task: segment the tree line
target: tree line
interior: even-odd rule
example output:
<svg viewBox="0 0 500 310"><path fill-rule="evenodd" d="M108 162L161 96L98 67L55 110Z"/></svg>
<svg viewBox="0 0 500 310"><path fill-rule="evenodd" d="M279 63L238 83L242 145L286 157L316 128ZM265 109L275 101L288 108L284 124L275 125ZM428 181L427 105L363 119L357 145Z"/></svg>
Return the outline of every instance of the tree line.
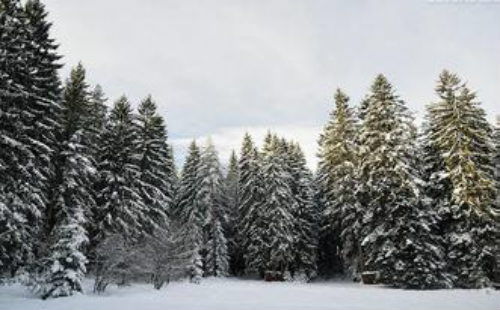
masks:
<svg viewBox="0 0 500 310"><path fill-rule="evenodd" d="M65 296L82 291L82 280L88 273L95 278L95 292L103 292L110 283L125 284L133 280L149 281L158 289L171 279L186 278L197 284L206 276L220 277L250 275L269 280L302 280L341 275L358 281L363 273L376 273L380 282L394 287L423 289L485 287L498 280L500 235L499 226L500 126L490 126L475 94L456 74L444 70L439 76L435 89L435 100L427 106L425 119L419 130L405 103L385 76L378 74L360 105L353 107L342 89L335 92L333 109L319 139L319 163L315 173L309 171L300 145L268 132L260 149L248 133L244 136L239 154L233 152L227 165L220 163L216 149L209 139L203 147L192 141L180 174L176 170L165 124L152 97L148 95L135 109L124 95L109 107L101 86L90 87L83 65L77 64L63 84L58 75L61 56L52 37L45 7L39 0L0 0L0 282L20 279L42 298Z"/></svg>

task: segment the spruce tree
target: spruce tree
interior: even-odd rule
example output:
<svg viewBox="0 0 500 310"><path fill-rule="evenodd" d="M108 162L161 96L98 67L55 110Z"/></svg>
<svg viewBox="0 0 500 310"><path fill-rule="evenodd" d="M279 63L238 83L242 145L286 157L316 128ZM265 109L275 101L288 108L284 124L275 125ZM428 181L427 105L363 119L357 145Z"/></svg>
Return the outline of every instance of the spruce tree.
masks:
<svg viewBox="0 0 500 310"><path fill-rule="evenodd" d="M46 255L41 259L39 273L32 289L42 298L69 296L76 292L82 292L82 281L86 271L87 258L81 250L88 240L85 225L87 221L84 211L88 206L94 203L88 189L93 174L95 170L85 153L85 148L81 143L81 132L76 132L69 138L60 155L64 160L63 166L57 168L62 171L60 176L61 182L57 190L57 197L56 206L58 211L55 215L57 220L49 238L49 247Z"/></svg>
<svg viewBox="0 0 500 310"><path fill-rule="evenodd" d="M191 255L187 269L191 282L195 283L199 283L203 274L203 263L201 255L203 244L203 230L205 215L197 198L197 195L200 188L200 180L199 176L200 164L200 151L194 140L190 145L181 176L178 192L178 204L175 213L180 220L186 228L185 240L186 246L190 249Z"/></svg>
<svg viewBox="0 0 500 310"><path fill-rule="evenodd" d="M81 250L87 241L86 223L90 214L89 210L93 209L95 202L92 193L92 182L95 171L95 163L83 138L87 133L85 125L89 113L88 86L85 81L85 71L82 65L78 64L71 72L64 88L61 113L58 120L62 130L58 134L58 153L55 159L55 175L51 203L47 218L49 222L47 226L48 238L48 248L40 260L35 281L35 290L42 298L66 296L82 291L82 279L86 270L84 265L88 262Z"/></svg>
<svg viewBox="0 0 500 310"><path fill-rule="evenodd" d="M171 175L173 168L172 163L169 159L169 147L167 143L167 136L163 118L157 114L155 104L150 95L142 101L138 109L137 125L138 131L137 147L140 171L140 186L141 196L146 207L143 222L146 234L154 234L154 232L167 227L167 213L172 202L172 184Z"/></svg>
<svg viewBox="0 0 500 310"><path fill-rule="evenodd" d="M338 238L340 253L344 267L344 272L353 279L358 278L360 259L360 246L359 233L361 229L362 211L355 195L357 182L356 177L357 159L358 153L356 142L357 125L353 110L348 105L349 98L338 88L335 94L335 107L330 115L330 119L322 135L320 149L320 160L321 170L325 171L324 185L326 189L325 196L325 209L323 214L326 225L325 229Z"/></svg>
<svg viewBox="0 0 500 310"><path fill-rule="evenodd" d="M238 208L239 204L239 180L240 174L236 152L233 150L230 157L226 175L225 178L225 185L227 204L227 223L225 226L225 231L227 235L228 242L228 246L230 273L234 275L240 275L244 268L242 257L243 250L241 246L241 240L237 230L239 218L239 212Z"/></svg>
<svg viewBox="0 0 500 310"><path fill-rule="evenodd" d="M360 128L360 154L358 199L364 206L364 219L362 235L363 267L367 270L376 270L380 272L380 281L393 286L407 288L432 288L442 286L440 254L431 238L423 238L429 231L420 199L420 181L417 163L416 131L409 113L404 103L395 93L391 85L383 75L378 75L371 88L367 111ZM412 270L408 274L405 270Z"/></svg>
<svg viewBox="0 0 500 310"><path fill-rule="evenodd" d="M24 50L27 55L26 64L28 68L29 78L26 82L25 88L28 93L26 110L30 113L30 121L26 131L29 141L37 141L30 144L34 157L34 168L39 176L31 180L34 186L39 189L45 204L48 202L50 181L54 176L55 168L51 162L56 155L57 138L55 133L60 130L57 116L60 112L61 86L58 71L62 66L58 61L62 58L57 52L58 46L50 35L51 23L47 21L48 14L43 4L38 0L28 0L24 5L23 9L27 40Z"/></svg>
<svg viewBox="0 0 500 310"><path fill-rule="evenodd" d="M227 248L227 242L224 231L222 226L226 219L225 208L224 182L216 150L210 139L200 155L200 164L198 172L199 184L199 189L196 195L196 199L199 204L199 207L204 214L204 219L203 228L205 235L204 253L205 255L205 275L212 276L227 276L229 266Z"/></svg>
<svg viewBox="0 0 500 310"><path fill-rule="evenodd" d="M238 239L240 240L243 251L243 257L246 273L256 272L263 272L263 267L264 261L262 251L259 250L261 246L260 239L262 224L262 217L263 185L259 155L255 145L250 135L246 133L243 139L238 165L240 173L238 185L239 191L239 202L238 211L239 215L238 232Z"/></svg>
<svg viewBox="0 0 500 310"><path fill-rule="evenodd" d="M45 220L49 220L46 211L50 211L53 205L51 202L53 189L58 167L54 166L61 151L59 147L62 140L56 134L62 130L59 118L61 111L61 83L57 71L63 66L59 62L61 57L57 52L58 46L50 35L51 23L47 21L48 14L43 4L37 0L29 0L24 3L22 15L26 40L23 50L26 55L25 62L27 73L22 83L27 94L24 115L29 115L24 130L27 139L26 143L33 153L32 176L29 181L37 192L37 199L40 199L40 210ZM51 231L39 224L39 234L35 240L42 243ZM37 256L44 254L38 251Z"/></svg>
<svg viewBox="0 0 500 310"><path fill-rule="evenodd" d="M173 146L169 144L168 147L166 157L167 166L171 168L171 169L168 173L169 184L170 188L166 190L169 196L171 202L167 211L167 215L172 219L176 219L176 215L175 212L177 204L178 195L179 187L179 176L177 168L175 162Z"/></svg>
<svg viewBox="0 0 500 310"><path fill-rule="evenodd" d="M250 136L247 132L244 137L241 149L239 164L240 175L239 182L240 195L239 204L239 217L238 234L244 250L243 257L245 265L245 272L249 274L256 272L263 276L265 260L263 248L262 236L264 227L263 201L264 197L263 179L259 153Z"/></svg>
<svg viewBox="0 0 500 310"><path fill-rule="evenodd" d="M34 132L31 128L36 116L31 104L34 94L30 93L31 86L34 82L30 73L29 60L30 54L25 47L30 44L26 24L26 16L19 0L5 0L0 2L0 124L0 176L0 210L2 215L0 219L0 276L14 276L18 269L32 263L35 254L34 245L39 229L41 216L46 202L44 178L49 173L49 169L40 169L35 164L42 156L35 157L35 152L42 151L50 158L50 147L42 141L38 141L35 136L29 136Z"/></svg>
<svg viewBox="0 0 500 310"><path fill-rule="evenodd" d="M491 129L485 118L485 114L476 100L476 95L463 84L458 76L445 70L440 75L436 88L436 93L439 99L428 107L426 143L441 160L428 161L427 166L432 169L432 173L437 181L445 186L438 187L445 203L436 204L440 218L439 228L444 238L445 251L448 258L448 271L454 279L454 285L458 287L480 287L488 285L494 264L493 252L495 241L495 222L493 218L495 193L493 175Z"/></svg>
<svg viewBox="0 0 500 310"><path fill-rule="evenodd" d="M291 211L296 207L290 187L289 187L291 175L286 171L285 160L282 152L280 142L276 136L267 135L263 149L264 149L263 165L262 169L264 188L264 195L265 199L262 204L262 226L260 229L261 235L257 237L261 240L259 251L263 252L265 271L266 275L281 277L286 278L287 273L289 273L293 264L293 245L294 219Z"/></svg>
<svg viewBox="0 0 500 310"><path fill-rule="evenodd" d="M87 115L84 125L86 132L83 138L91 159L96 167L96 171L92 177L90 192L95 202L97 202L100 192L101 188L99 183L100 179L100 172L97 168L98 164L101 160L101 151L103 147L103 135L107 121L108 108L106 104L107 99L100 85L96 85L89 93ZM86 248L85 253L91 262L95 261L93 256L95 253L94 249L98 242L97 237L99 233L97 219L99 212L97 203L87 214L88 219L86 227L88 233L89 241Z"/></svg>
<svg viewBox="0 0 500 310"><path fill-rule="evenodd" d="M294 143L288 145L291 175L291 189L293 198L296 202L292 210L292 214L294 223L294 230L293 234L294 240L293 250L294 254L294 261L292 269L294 278L308 280L316 276L317 272L317 246L319 218L316 207L313 200L312 174L306 166L306 162L305 157L299 145Z"/></svg>
<svg viewBox="0 0 500 310"><path fill-rule="evenodd" d="M110 114L103 136L103 145L101 151L101 157L98 164L98 168L100 172L98 204L97 224L98 230L98 239L102 241L111 234L119 234L128 242L134 242L144 232L143 221L145 217L146 208L139 189L140 169L137 153L138 136L137 127L134 122L135 117L126 96L122 96L115 102Z"/></svg>

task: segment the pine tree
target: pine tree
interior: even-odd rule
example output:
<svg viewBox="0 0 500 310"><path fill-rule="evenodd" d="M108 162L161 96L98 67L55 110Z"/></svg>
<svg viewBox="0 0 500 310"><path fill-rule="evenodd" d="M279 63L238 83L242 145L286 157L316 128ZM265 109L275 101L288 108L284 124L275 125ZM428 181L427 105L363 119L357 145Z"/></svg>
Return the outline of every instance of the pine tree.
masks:
<svg viewBox="0 0 500 310"><path fill-rule="evenodd" d="M243 250L241 247L241 240L237 230L239 218L239 212L238 208L239 204L239 177L240 173L236 153L233 149L229 160L229 164L225 178L225 185L227 204L227 224L224 226L228 241L228 246L230 273L234 275L239 275L244 269L244 263L242 258Z"/></svg>
<svg viewBox="0 0 500 310"><path fill-rule="evenodd" d="M338 238L340 253L344 266L344 272L354 279L359 277L360 249L359 233L361 228L362 211L355 196L356 186L357 149L356 140L357 125L353 110L348 105L349 98L338 88L335 94L335 109L331 112L329 121L322 135L320 149L320 169L326 172L324 180L326 189L325 196L325 207L324 214L326 225L325 229Z"/></svg>
<svg viewBox="0 0 500 310"><path fill-rule="evenodd" d="M40 192L45 205L48 201L50 181L54 176L55 168L52 163L53 157L57 156L56 152L57 138L55 133L60 130L57 117L60 112L61 83L57 71L63 66L58 62L62 58L57 52L58 46L50 35L51 23L47 21L48 14L43 4L38 0L28 0L23 8L27 40L27 44L24 48L27 57L26 64L29 71L29 80L24 87L29 94L27 100L27 110L31 112L30 121L26 131L29 141L36 141L36 143L30 143L34 158L34 168L38 177L31 180L33 184Z"/></svg>
<svg viewBox="0 0 500 310"><path fill-rule="evenodd" d="M82 291L82 279L86 270L87 259L81 250L88 240L86 226L89 210L93 209L95 202L91 193L93 177L95 173L95 163L83 138L87 133L85 125L89 113L88 86L85 81L85 72L84 67L80 64L72 70L63 92L62 109L58 120L62 130L58 135L58 153L55 159L56 173L53 181L54 187L47 227L49 247L40 260L35 281L35 290L42 298L66 296Z"/></svg>
<svg viewBox="0 0 500 310"><path fill-rule="evenodd" d="M210 139L201 154L198 175L200 183L196 198L199 203L200 208L205 215L205 221L203 225L206 237L205 236L206 244L204 245L205 259L205 274L211 276L227 276L229 267L228 263L227 242L222 225L225 221L226 202L224 192L224 182L216 150Z"/></svg>
<svg viewBox="0 0 500 310"><path fill-rule="evenodd" d="M63 94L62 107L59 117L58 123L60 124L61 128L57 137L58 142L58 146L56 150L57 156L56 161L55 174L51 180L52 187L49 199L50 203L46 209L45 216L45 230L48 237L58 220L56 214L58 211L57 202L60 194L57 189L63 181L60 176L63 174L66 158L61 154L66 151L67 145L71 139L78 139L85 147L85 151L88 152L86 141L83 141L88 133L86 126L89 110L88 102L89 98L88 85L85 80L86 71L81 63L71 70L70 76L66 82ZM86 216L90 216L90 205L89 208L83 210ZM78 132L78 138L71 137ZM93 160L90 154L86 154L90 156L88 160Z"/></svg>
<svg viewBox="0 0 500 310"><path fill-rule="evenodd" d="M339 239L329 227L326 217L322 216L324 214L328 200L327 199L328 188L327 185L327 178L328 174L320 158L320 160L313 178L313 199L316 210L318 214L318 239L317 264L318 274L324 277L331 277L336 273L342 271L340 259L339 260L338 247ZM321 140L319 144L321 145Z"/></svg>
<svg viewBox="0 0 500 310"><path fill-rule="evenodd" d="M294 278L309 280L316 276L317 270L316 262L317 260L317 246L319 218L316 207L313 201L312 174L306 166L306 162L305 157L299 145L295 143L291 143L288 147L291 175L291 189L293 198L295 201L295 208L291 210L294 221L294 241L293 250L294 254L293 273Z"/></svg>
<svg viewBox="0 0 500 310"><path fill-rule="evenodd" d="M108 108L106 104L107 99L100 85L96 85L89 94L88 100L88 108L87 115L84 126L86 133L83 138L87 147L87 151L90 155L90 158L96 168L101 160L101 150L103 147L103 133L104 133L107 121ZM87 222L87 228L89 239L85 253L89 258L90 261L94 261L93 256L95 253L94 249L98 242L97 237L99 233L96 218L99 212L97 203L96 203L92 209L87 213L87 218L92 219ZM96 169L91 182L90 192L95 202L97 202L99 195L101 188L99 187L100 171Z"/></svg>
<svg viewBox="0 0 500 310"><path fill-rule="evenodd" d="M33 154L32 176L29 181L37 192L41 213L47 215L46 211L51 209L50 201L53 181L56 177L57 169L54 164L58 155L60 142L56 134L61 131L58 117L61 112L61 83L57 72L62 66L58 61L62 58L57 52L58 46L50 35L51 23L47 21L48 14L43 4L37 0L28 0L23 7L23 20L26 37L26 44L23 49L26 55L25 64L28 73L24 79L23 86L27 94L26 100L25 115L29 115L27 125L24 129L27 139L26 143L30 148ZM43 226L37 223L39 234L35 240L42 242L49 231L43 231ZM38 256L43 254L37 251Z"/></svg>
<svg viewBox="0 0 500 310"><path fill-rule="evenodd" d="M140 169L137 155L137 145L138 135L131 107L126 97L122 96L115 103L110 113L109 119L103 134L103 145L101 151L101 156L98 166L100 173L98 205L98 214L96 214L99 233L98 239L103 240L111 234L119 234L129 242L134 242L144 230L143 223L145 216L146 208L138 187L138 181L140 177Z"/></svg>
<svg viewBox="0 0 500 310"><path fill-rule="evenodd" d="M75 132L65 146L60 156L64 158L64 166L57 168L62 170L61 183L58 188L56 206L58 211L55 215L57 220L49 239L50 246L46 257L42 258L40 264L42 265L33 288L37 294L43 298L69 296L76 292L82 292L82 280L86 271L87 258L82 251L82 247L88 242L87 232L84 227L87 220L84 214L85 207L94 203L88 190L94 169L85 153L85 149L81 142L80 132Z"/></svg>
<svg viewBox="0 0 500 310"><path fill-rule="evenodd" d="M291 175L286 171L284 158L280 149L280 142L278 138L269 134L265 141L262 172L265 186L262 217L263 225L261 229L262 234L258 237L262 240L260 249L263 253L265 270L266 275L270 275L285 278L287 273L290 272L293 262L293 245L294 219L291 211L296 208L290 187L289 187Z"/></svg>
<svg viewBox="0 0 500 310"><path fill-rule="evenodd" d="M163 118L157 114L155 104L150 95L142 101L138 109L137 125L138 131L138 153L140 172L140 185L141 195L146 207L144 215L143 223L146 233L152 234L160 229L166 229L168 217L167 213L172 202L172 185L171 174L173 169L172 163L169 159L169 147L167 143L167 136Z"/></svg>
<svg viewBox="0 0 500 310"><path fill-rule="evenodd" d="M179 188L179 176L177 168L175 162L173 146L169 145L167 150L167 154L166 161L167 162L166 167L170 167L172 169L168 173L169 187L166 191L168 194L171 202L167 211L167 214L171 220L176 218L175 210L176 210Z"/></svg>
<svg viewBox="0 0 500 310"><path fill-rule="evenodd" d="M259 155L250 135L246 133L243 140L238 166L239 166L240 176L238 186L240 192L238 212L239 212L238 237L241 243L241 248L244 249L243 256L245 272L249 273L254 272L258 272L262 274L264 270L263 266L265 262L262 250L260 250L262 246L261 239L263 224L262 204L264 196L263 189L263 183Z"/></svg>
<svg viewBox="0 0 500 310"><path fill-rule="evenodd" d="M382 282L393 286L407 288L432 288L442 286L440 252L430 238L423 238L429 231L420 199L420 181L417 165L416 130L412 123L412 119L404 103L395 93L391 85L383 75L378 75L372 86L367 111L360 130L360 155L359 176L361 184L358 193L358 198L365 208L362 245L364 269L379 271ZM409 274L406 270L413 270Z"/></svg>
<svg viewBox="0 0 500 310"><path fill-rule="evenodd" d="M187 157L183 168L178 191L178 204L175 213L186 228L186 243L191 252L191 258L187 268L189 273L190 279L193 283L199 283L203 274L203 261L200 253L203 246L203 237L204 213L201 209L197 196L200 186L199 170L200 168L200 151L194 140L190 145Z"/></svg>
<svg viewBox="0 0 500 310"><path fill-rule="evenodd" d="M19 0L5 0L0 2L0 122L0 175L0 222L0 274L14 276L18 269L26 266L33 262L35 252L34 245L38 231L41 217L45 202L43 179L50 169L40 169L35 164L35 151L43 150L50 154L48 146L34 137L29 136L34 132L30 129L36 116L31 104L33 96L30 92L33 81L30 70L30 54L25 47L30 44L26 24L26 16Z"/></svg>
<svg viewBox="0 0 500 310"><path fill-rule="evenodd" d="M493 150L491 138L491 129L485 118L485 114L475 99L476 95L463 84L458 76L445 70L441 73L436 89L439 100L428 107L426 143L433 152L435 160L428 159L427 164L434 178L434 184L440 184L438 195L445 202L436 204L440 218L440 230L443 235L446 254L448 258L448 271L454 278L454 285L458 287L481 287L489 283L488 277L491 273L494 265L493 250L495 239L495 223L490 214L495 212L493 207L494 193L493 167L491 161Z"/></svg>

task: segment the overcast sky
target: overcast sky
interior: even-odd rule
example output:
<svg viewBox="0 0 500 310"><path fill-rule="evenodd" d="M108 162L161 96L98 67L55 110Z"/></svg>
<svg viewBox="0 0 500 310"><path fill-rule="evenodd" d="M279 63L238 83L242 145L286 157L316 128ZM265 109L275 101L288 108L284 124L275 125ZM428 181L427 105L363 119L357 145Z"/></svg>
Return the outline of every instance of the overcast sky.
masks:
<svg viewBox="0 0 500 310"><path fill-rule="evenodd" d="M419 118L426 104L434 99L433 88L439 72L444 68L457 72L476 90L491 120L500 112L500 2L496 0L379 0L367 1L301 0L219 0L215 1L163 0L45 0L53 25L53 35L59 42L66 66L61 73L66 76L70 67L82 60L90 82L101 84L111 102L124 93L135 104L148 94L152 94L165 118L178 161L184 156L186 144L193 138L198 138L202 144L209 134L219 150L222 161L226 161L231 148L239 149L243 133L248 130L259 143L268 128L301 142L311 167L315 166L316 140L333 104L332 97L335 88L340 87L350 96L352 105L358 104L377 73L384 73Z"/></svg>

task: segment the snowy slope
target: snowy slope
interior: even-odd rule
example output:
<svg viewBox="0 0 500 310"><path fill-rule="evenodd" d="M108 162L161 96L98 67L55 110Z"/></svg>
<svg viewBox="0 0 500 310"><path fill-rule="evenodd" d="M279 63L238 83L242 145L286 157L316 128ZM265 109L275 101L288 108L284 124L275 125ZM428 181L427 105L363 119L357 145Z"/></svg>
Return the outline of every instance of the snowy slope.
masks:
<svg viewBox="0 0 500 310"><path fill-rule="evenodd" d="M413 310L424 309L455 309L496 310L500 309L500 292L489 289L479 290L405 291L345 282L328 282L307 284L295 283L268 283L261 281L229 279L206 279L199 285L182 282L172 283L160 291L156 291L150 285L138 284L123 288L110 287L106 294L99 296L90 293L71 297L54 299L43 301L32 296L22 287L18 285L0 287L0 310L54 309L77 310L94 309L104 310L111 309L175 309L179 310L188 309L196 310L207 309L221 310L228 309L244 310L305 309L409 309ZM90 292L91 282L86 281L86 287Z"/></svg>

